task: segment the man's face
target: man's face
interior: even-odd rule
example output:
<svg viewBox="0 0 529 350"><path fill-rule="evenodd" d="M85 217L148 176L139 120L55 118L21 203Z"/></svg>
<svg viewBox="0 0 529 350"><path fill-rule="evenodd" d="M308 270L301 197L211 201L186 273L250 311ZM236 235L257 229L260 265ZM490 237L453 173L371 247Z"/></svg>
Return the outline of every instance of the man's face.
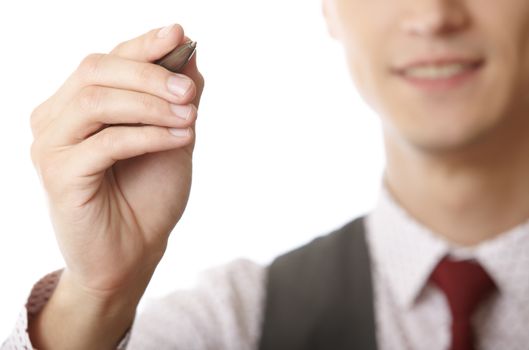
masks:
<svg viewBox="0 0 529 350"><path fill-rule="evenodd" d="M331 33L344 47L350 71L359 90L366 100L381 116L385 129L416 147L426 150L454 150L481 140L497 131L517 124L508 121L528 119L529 71L529 0L323 0L324 12Z"/></svg>

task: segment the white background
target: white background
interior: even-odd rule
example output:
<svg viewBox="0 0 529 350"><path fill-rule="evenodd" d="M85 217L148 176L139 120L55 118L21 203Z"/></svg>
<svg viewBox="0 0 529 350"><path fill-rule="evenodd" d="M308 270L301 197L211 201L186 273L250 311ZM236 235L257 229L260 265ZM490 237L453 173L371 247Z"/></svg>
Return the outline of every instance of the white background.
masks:
<svg viewBox="0 0 529 350"><path fill-rule="evenodd" d="M151 29L175 22L182 24L187 35L198 42L198 66L206 80L197 126L197 142L194 157L194 176L190 200L183 217L174 230L165 256L155 274L143 301L191 284L199 271L241 257L247 257L262 263L319 235L324 234L372 208L376 199L384 162L379 119L360 99L351 81L341 46L328 35L321 10L321 0L278 0L256 1L241 0L107 1L26 1L0 2L0 116L1 120L0 155L0 343L9 333L33 283L45 274L63 266L48 216L45 197L28 155L32 139L29 123L31 111L54 92L87 54L94 52L108 52L117 44Z"/></svg>

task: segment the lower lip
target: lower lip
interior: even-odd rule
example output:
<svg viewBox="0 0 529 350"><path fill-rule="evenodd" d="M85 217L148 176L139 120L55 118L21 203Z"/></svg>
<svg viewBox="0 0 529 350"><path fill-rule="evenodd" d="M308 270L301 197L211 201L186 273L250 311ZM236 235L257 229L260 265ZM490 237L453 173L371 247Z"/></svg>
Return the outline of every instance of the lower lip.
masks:
<svg viewBox="0 0 529 350"><path fill-rule="evenodd" d="M450 77L444 78L432 79L412 77L402 74L398 75L407 82L415 87L426 91L437 92L448 91L456 88L461 87L468 83L477 76L483 65L484 64L480 64L466 69L458 74Z"/></svg>

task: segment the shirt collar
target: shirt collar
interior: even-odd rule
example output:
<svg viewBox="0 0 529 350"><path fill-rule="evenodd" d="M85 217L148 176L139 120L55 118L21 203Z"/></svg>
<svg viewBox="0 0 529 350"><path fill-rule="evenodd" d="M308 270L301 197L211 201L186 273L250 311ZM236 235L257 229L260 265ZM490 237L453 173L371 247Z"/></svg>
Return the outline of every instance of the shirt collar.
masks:
<svg viewBox="0 0 529 350"><path fill-rule="evenodd" d="M447 243L433 235L429 230L410 216L395 200L384 184L380 189L378 200L374 210L367 216L368 233L368 239L377 271L387 280L390 287L394 293L397 301L402 307L407 308L411 307L414 301L427 281L432 271L440 260L446 253L448 249Z"/></svg>
<svg viewBox="0 0 529 350"><path fill-rule="evenodd" d="M448 254L460 259L465 258L472 258L477 260L491 276L501 292L523 304L529 290L529 220L491 239L469 248L455 246L433 232L409 214L394 198L383 181L375 208L367 217L368 242L373 256L374 267L387 281L401 307L406 308L412 307L417 298L427 283L432 271L441 259Z"/></svg>
<svg viewBox="0 0 529 350"><path fill-rule="evenodd" d="M527 304L527 297L529 290L529 221L524 222L494 238L483 242L476 246L474 253L476 258L488 272L496 283L500 291L506 297L522 305Z"/></svg>

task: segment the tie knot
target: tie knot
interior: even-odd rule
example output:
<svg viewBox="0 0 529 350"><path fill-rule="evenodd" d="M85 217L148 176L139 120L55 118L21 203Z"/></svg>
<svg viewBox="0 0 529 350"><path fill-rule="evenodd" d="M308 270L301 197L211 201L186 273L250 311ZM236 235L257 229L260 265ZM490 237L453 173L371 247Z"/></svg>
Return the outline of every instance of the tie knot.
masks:
<svg viewBox="0 0 529 350"><path fill-rule="evenodd" d="M495 286L494 282L488 274L478 262L473 260L467 260L455 261L445 257L440 262L434 270L431 276L431 280L443 291L448 301L454 322L468 322L479 303L490 293L494 290Z"/></svg>

